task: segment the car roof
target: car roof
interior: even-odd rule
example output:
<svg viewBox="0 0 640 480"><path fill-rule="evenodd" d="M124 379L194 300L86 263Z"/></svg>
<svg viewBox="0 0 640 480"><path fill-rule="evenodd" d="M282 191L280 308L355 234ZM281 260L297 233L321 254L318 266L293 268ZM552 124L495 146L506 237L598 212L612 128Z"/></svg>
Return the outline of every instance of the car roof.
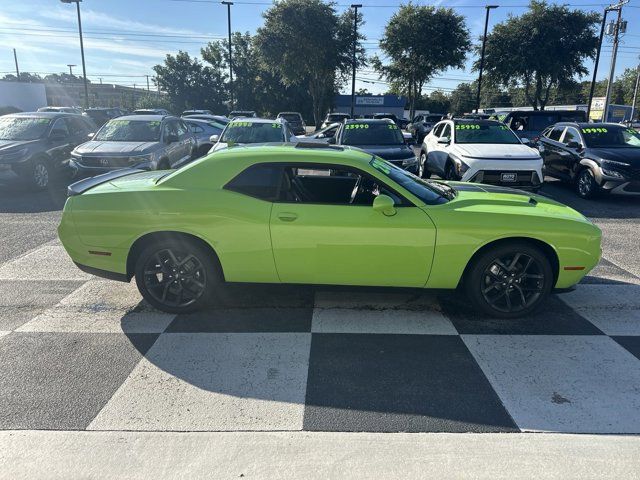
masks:
<svg viewBox="0 0 640 480"><path fill-rule="evenodd" d="M302 115L298 112L288 111L284 111L286 112L279 112L278 115L297 115L301 116Z"/></svg>
<svg viewBox="0 0 640 480"><path fill-rule="evenodd" d="M348 119L344 122L347 124L357 123L374 124L384 123L387 124L392 124L394 123L392 119L388 118L380 118L376 119Z"/></svg>
<svg viewBox="0 0 640 480"><path fill-rule="evenodd" d="M454 124L464 124L471 123L475 124L484 125L503 125L501 121L493 120L482 118L483 119L463 118L454 118L450 120L454 122Z"/></svg>
<svg viewBox="0 0 640 480"><path fill-rule="evenodd" d="M369 162L373 155L356 147L344 146L337 146L323 143L307 141L301 141L299 142L256 144L248 144L236 145L230 148L222 149L214 153L210 158L220 158L227 155L231 156L239 154L243 155L268 154L286 157L296 157L295 160L287 160L298 162L307 162L311 163L316 162L321 158L331 159L339 158L357 163L360 162Z"/></svg>
<svg viewBox="0 0 640 480"><path fill-rule="evenodd" d="M56 111L54 112L20 112L7 115L5 117L28 117L51 118L67 117L70 118L76 118L79 116L76 114L65 112L60 112Z"/></svg>
<svg viewBox="0 0 640 480"><path fill-rule="evenodd" d="M284 123L284 119L276 118L278 119L269 119L257 117L234 117L236 118L232 119L230 123L233 122L241 121L245 121L253 123Z"/></svg>
<svg viewBox="0 0 640 480"><path fill-rule="evenodd" d="M136 115L128 115L117 117L117 120L125 120L146 121L161 121L167 118L175 118L170 116L159 114L138 114Z"/></svg>
<svg viewBox="0 0 640 480"><path fill-rule="evenodd" d="M625 126L617 123L611 122L570 122L564 121L566 122L558 122L551 126L572 126L582 128L588 128L609 127L613 127L628 128Z"/></svg>
<svg viewBox="0 0 640 480"><path fill-rule="evenodd" d="M584 110L568 110L516 110L508 111L508 114L517 114L538 115L561 114L580 112ZM504 112L499 112L502 113Z"/></svg>

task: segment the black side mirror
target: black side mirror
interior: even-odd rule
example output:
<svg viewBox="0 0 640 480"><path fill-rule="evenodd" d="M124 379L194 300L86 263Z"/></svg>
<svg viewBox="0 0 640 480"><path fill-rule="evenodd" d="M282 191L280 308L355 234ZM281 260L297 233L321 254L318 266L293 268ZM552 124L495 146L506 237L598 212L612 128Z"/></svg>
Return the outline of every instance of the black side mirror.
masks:
<svg viewBox="0 0 640 480"><path fill-rule="evenodd" d="M579 143L575 141L571 141L567 143L567 147L572 149L579 150L582 148L582 145Z"/></svg>
<svg viewBox="0 0 640 480"><path fill-rule="evenodd" d="M169 144L174 143L178 141L178 136L175 134L168 134L165 140L167 144Z"/></svg>

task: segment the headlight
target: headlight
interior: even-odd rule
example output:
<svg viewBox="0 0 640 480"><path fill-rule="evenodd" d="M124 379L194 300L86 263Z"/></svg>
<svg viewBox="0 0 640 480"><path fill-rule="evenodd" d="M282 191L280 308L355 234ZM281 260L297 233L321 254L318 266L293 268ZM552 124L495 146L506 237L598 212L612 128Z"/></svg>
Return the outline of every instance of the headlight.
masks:
<svg viewBox="0 0 640 480"><path fill-rule="evenodd" d="M602 171L604 175L615 178L623 179L624 177L622 174L616 171L612 170L608 170L604 168L603 167Z"/></svg>
<svg viewBox="0 0 640 480"><path fill-rule="evenodd" d="M417 164L417 158L414 156L403 159L402 164L404 166L408 166Z"/></svg>
<svg viewBox="0 0 640 480"><path fill-rule="evenodd" d="M624 175L614 169L618 168L622 168L629 167L630 164L622 162L615 161L609 160L605 160L601 162L601 166L603 174L610 177L620 179L624 179Z"/></svg>
<svg viewBox="0 0 640 480"><path fill-rule="evenodd" d="M145 162L148 162L153 160L154 154L146 154L144 155L130 156L128 160L129 160L129 163L133 164L137 164Z"/></svg>
<svg viewBox="0 0 640 480"><path fill-rule="evenodd" d="M21 149L6 153L0 153L0 159L4 160L5 161L15 161L20 159L25 155L27 154L28 150L28 148L21 148Z"/></svg>
<svg viewBox="0 0 640 480"><path fill-rule="evenodd" d="M603 160L602 163L602 167L605 168L608 166L615 168L616 167L629 167L630 165L629 163L619 162L620 161L607 160Z"/></svg>

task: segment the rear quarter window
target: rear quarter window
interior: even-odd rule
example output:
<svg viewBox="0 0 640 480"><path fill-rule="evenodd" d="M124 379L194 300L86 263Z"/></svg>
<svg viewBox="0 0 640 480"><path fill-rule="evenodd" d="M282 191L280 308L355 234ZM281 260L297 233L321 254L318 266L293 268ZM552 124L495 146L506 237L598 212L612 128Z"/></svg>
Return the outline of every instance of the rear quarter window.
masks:
<svg viewBox="0 0 640 480"><path fill-rule="evenodd" d="M274 202L278 199L282 178L282 168L278 166L265 164L258 164L247 168L239 174L224 187L225 189L270 202Z"/></svg>

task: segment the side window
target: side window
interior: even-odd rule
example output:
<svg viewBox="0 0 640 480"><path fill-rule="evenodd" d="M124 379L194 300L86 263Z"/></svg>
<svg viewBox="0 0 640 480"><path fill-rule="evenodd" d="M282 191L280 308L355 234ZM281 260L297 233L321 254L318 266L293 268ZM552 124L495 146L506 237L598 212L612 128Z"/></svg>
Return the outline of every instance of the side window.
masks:
<svg viewBox="0 0 640 480"><path fill-rule="evenodd" d="M510 128L515 131L520 131L527 130L529 125L530 117L521 115L519 116L512 116L510 123Z"/></svg>
<svg viewBox="0 0 640 480"><path fill-rule="evenodd" d="M375 197L381 194L385 194L393 198L395 203L400 206L406 203L398 194L364 172L330 165L310 165L306 167L289 166L284 168L282 187L280 198L281 202L294 203L306 203L336 205L348 205L371 206Z"/></svg>
<svg viewBox="0 0 640 480"><path fill-rule="evenodd" d="M81 119L77 118L67 118L66 121L69 131L72 136L82 136L87 134L86 125Z"/></svg>
<svg viewBox="0 0 640 480"><path fill-rule="evenodd" d="M549 139L556 141L560 141L560 138L565 127L554 127L551 132L548 136Z"/></svg>
<svg viewBox="0 0 640 480"><path fill-rule="evenodd" d="M445 125L446 124L442 123L437 125L436 126L433 131L435 137L438 138L441 136L442 135L440 135Z"/></svg>
<svg viewBox="0 0 640 480"><path fill-rule="evenodd" d="M412 122L414 123L423 121L423 116L421 115L419 115L415 117Z"/></svg>
<svg viewBox="0 0 640 480"><path fill-rule="evenodd" d="M441 135L438 136L443 137L447 137L451 139L452 135L451 134L451 127L449 123L446 123L443 130L442 131Z"/></svg>
<svg viewBox="0 0 640 480"><path fill-rule="evenodd" d="M165 140L166 142L167 137L172 133L171 122L164 122L163 126L162 127L162 134L163 140Z"/></svg>
<svg viewBox="0 0 640 480"><path fill-rule="evenodd" d="M282 179L282 170L280 166L268 164L257 164L246 169L229 182L224 188L233 191L263 200L271 202L278 200Z"/></svg>
<svg viewBox="0 0 640 480"><path fill-rule="evenodd" d="M574 142L581 143L581 139L579 134L577 130L575 128L569 127L568 127L565 132L564 137L562 142L566 145L570 142Z"/></svg>
<svg viewBox="0 0 640 480"><path fill-rule="evenodd" d="M189 132L188 129L182 121L177 121L176 124L176 128L178 136L181 138L183 137Z"/></svg>
<svg viewBox="0 0 640 480"><path fill-rule="evenodd" d="M69 131L66 123L63 118L58 118L54 123L51 131L58 131L63 132L65 136L69 136Z"/></svg>
<svg viewBox="0 0 640 480"><path fill-rule="evenodd" d="M187 123L188 128L194 133L201 133L205 130L202 127L196 124L189 123L188 125Z"/></svg>

